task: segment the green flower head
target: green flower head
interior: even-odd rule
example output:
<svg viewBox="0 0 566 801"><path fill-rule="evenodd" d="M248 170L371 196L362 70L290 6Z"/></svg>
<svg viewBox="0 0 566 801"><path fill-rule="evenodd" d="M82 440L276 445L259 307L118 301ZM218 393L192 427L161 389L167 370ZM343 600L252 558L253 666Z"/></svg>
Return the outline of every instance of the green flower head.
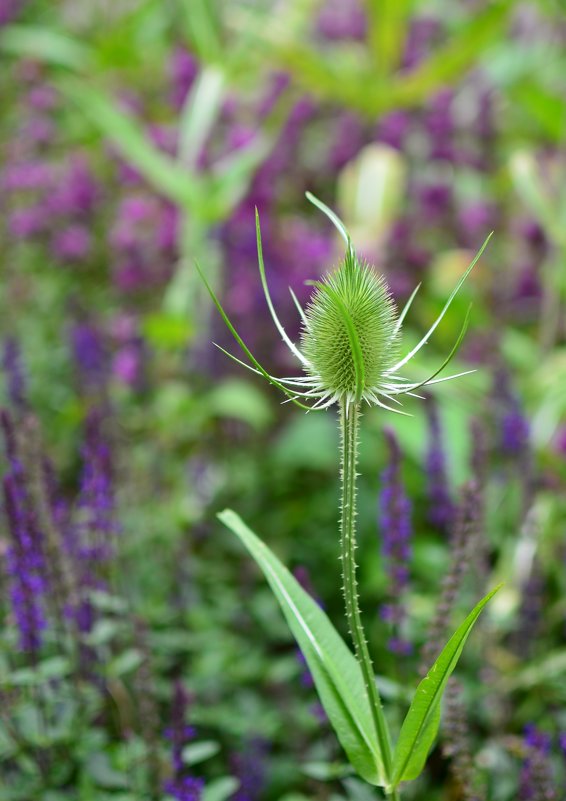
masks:
<svg viewBox="0 0 566 801"><path fill-rule="evenodd" d="M270 375L255 359L235 329L200 269L200 274L227 326L252 364L246 364L225 351L234 360L265 378L284 392L289 400L308 410L325 410L335 403L348 405L363 401L401 414L399 395L415 395L419 388L458 377L474 371L437 378L455 354L465 334L469 315L468 310L459 336L451 351L438 369L424 381L411 382L398 373L428 341L487 244L488 238L453 290L440 314L420 342L405 357L400 357L402 324L420 286L415 289L402 312L398 314L385 280L368 264L357 257L348 234L342 222L331 210L308 192L307 198L329 217L345 240L346 248L344 259L336 269L321 280L309 282L314 288L306 309L302 309L293 291L289 290L303 323L299 346L290 340L275 311L268 288L263 259L259 218L256 211L257 246L260 276L267 304L277 330L302 367L302 375L280 378Z"/></svg>

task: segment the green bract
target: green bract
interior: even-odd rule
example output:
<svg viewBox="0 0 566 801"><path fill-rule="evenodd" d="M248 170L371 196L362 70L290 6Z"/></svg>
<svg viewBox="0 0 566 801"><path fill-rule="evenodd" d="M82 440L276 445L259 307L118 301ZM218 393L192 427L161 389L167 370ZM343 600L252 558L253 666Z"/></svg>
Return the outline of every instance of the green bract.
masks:
<svg viewBox="0 0 566 801"><path fill-rule="evenodd" d="M307 410L323 410L337 403L344 404L346 411L351 403L365 402L401 414L399 395L413 395L421 387L456 378L474 371L468 371L441 378L436 378L451 360L458 349L467 328L468 318L466 314L461 331L451 351L435 372L422 382L412 382L404 378L399 372L426 344L485 248L490 237L484 243L448 298L440 314L416 346L402 358L398 359L402 324L420 286L414 290L402 312L398 315L383 278L377 276L371 267L358 259L344 225L334 212L308 192L307 198L328 216L346 242L345 258L337 270L322 280L310 282L315 288L306 310L302 309L292 289L290 293L302 321L301 349L290 340L277 315L269 292L263 258L259 217L256 210L257 247L260 278L269 310L276 328L284 342L299 362L303 371L301 375L279 378L272 375L258 362L240 337L199 267L197 268L227 326L251 363L246 364L227 352L229 357L266 379L285 393L290 401Z"/></svg>

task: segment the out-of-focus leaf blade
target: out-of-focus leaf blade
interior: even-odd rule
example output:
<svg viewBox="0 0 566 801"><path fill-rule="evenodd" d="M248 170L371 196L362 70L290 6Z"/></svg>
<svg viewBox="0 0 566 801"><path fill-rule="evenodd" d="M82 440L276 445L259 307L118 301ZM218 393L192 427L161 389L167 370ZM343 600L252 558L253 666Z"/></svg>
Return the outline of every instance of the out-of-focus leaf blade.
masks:
<svg viewBox="0 0 566 801"><path fill-rule="evenodd" d="M219 20L216 8L216 3L211 0L181 0L181 9L187 28L187 32L191 42L192 48L201 62L208 63L220 60L222 50Z"/></svg>
<svg viewBox="0 0 566 801"><path fill-rule="evenodd" d="M396 786L402 781L415 779L422 772L427 756L436 737L440 716L440 702L447 682L456 666L472 628L484 607L499 589L499 585L484 597L475 607L449 640L425 678L419 684L402 726L393 759L392 785Z"/></svg>
<svg viewBox="0 0 566 801"><path fill-rule="evenodd" d="M471 21L463 25L461 30L454 34L444 46L437 48L432 56L407 75L400 75L392 82L389 103L391 107L400 106L411 106L426 100L433 92L457 80L472 65L483 49L499 35L510 5L510 0L501 0L491 4L481 13L475 15Z"/></svg>
<svg viewBox="0 0 566 801"><path fill-rule="evenodd" d="M319 696L332 725L355 770L369 783L382 786L386 783L383 768L383 762L372 723L372 718L360 668L353 655L321 609L264 543L253 533L233 511L227 509L219 515L219 519L237 535L261 568L279 603L291 630L304 655L314 680Z"/></svg>
<svg viewBox="0 0 566 801"><path fill-rule="evenodd" d="M173 202L186 208L197 209L202 194L202 190L199 179L187 169L181 170L178 164L157 149L146 137L137 122L118 108L115 102L106 93L87 82L71 78L67 78L57 82L62 92L76 104L95 127L112 141L121 152L124 158L142 174L156 189Z"/></svg>
<svg viewBox="0 0 566 801"><path fill-rule="evenodd" d="M215 66L203 68L189 95L183 109L180 126L179 153L179 158L182 163L193 169L196 165L199 156L217 116L224 94L225 78L221 69Z"/></svg>
<svg viewBox="0 0 566 801"><path fill-rule="evenodd" d="M240 783L237 779L231 776L224 776L208 782L203 790L202 797L202 801L225 801L232 796L238 788Z"/></svg>
<svg viewBox="0 0 566 801"><path fill-rule="evenodd" d="M365 0L365 6L367 11L369 32L368 37L375 61L381 74L384 78L399 66L406 37L407 24L414 4L412 0Z"/></svg>
<svg viewBox="0 0 566 801"><path fill-rule="evenodd" d="M75 70L86 70L95 63L95 55L91 48L84 44L63 33L45 28L20 25L10 25L0 32L0 49L17 55L30 57Z"/></svg>

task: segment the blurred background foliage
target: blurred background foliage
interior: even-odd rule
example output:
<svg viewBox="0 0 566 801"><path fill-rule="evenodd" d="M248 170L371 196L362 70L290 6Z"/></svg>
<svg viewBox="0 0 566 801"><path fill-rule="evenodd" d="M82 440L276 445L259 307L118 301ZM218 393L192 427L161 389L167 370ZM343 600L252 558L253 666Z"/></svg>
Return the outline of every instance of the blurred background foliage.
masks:
<svg viewBox="0 0 566 801"><path fill-rule="evenodd" d="M347 770L270 592L231 536L215 520L215 511L233 505L323 603L334 622L342 617L337 538L337 437L334 414L303 415L212 347L230 341L193 268L198 260L254 353L277 375L296 372L269 321L256 268L254 206L259 210L271 290L289 333L299 334L299 320L287 286L305 303L310 280L337 264L342 252L330 224L304 200L307 189L340 211L360 252L384 274L400 306L422 282L406 328L404 348L418 341L488 232L496 231L488 249L418 363L423 379L454 343L469 302L473 302L471 325L456 367L477 372L439 388L426 403L408 399L409 419L370 410L364 415L360 512L361 596L384 697L399 718L425 655L450 620L499 579L506 582L462 663L429 770L406 798L471 799L560 798L566 775L565 632L566 338L566 14L561 0L256 0L3 0L0 9L2 324L5 456L0 662L0 798L7 801L90 799L324 799L362 801L371 795ZM393 478L411 500L411 542L400 547L384 529L383 490ZM400 453L386 446L385 426L393 430Z"/></svg>

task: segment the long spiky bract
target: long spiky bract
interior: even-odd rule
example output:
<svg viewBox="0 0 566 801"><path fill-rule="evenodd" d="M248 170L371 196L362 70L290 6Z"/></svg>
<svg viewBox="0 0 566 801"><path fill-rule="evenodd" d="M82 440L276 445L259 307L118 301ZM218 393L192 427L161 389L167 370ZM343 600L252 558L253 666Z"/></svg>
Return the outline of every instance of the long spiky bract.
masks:
<svg viewBox="0 0 566 801"><path fill-rule="evenodd" d="M491 233L452 291L440 313L424 336L406 355L400 358L400 342L402 325L420 287L416 287L402 311L398 314L384 279L376 274L372 267L357 257L345 226L335 213L311 194L307 193L308 199L329 218L345 241L346 249L344 259L335 270L319 280L308 282L314 289L306 308L302 308L293 290L288 290L301 319L301 336L298 345L290 339L277 314L269 290L263 254L259 216L256 208L256 235L260 279L269 311L279 335L301 366L302 374L280 378L272 375L261 365L242 340L197 263L197 269L226 325L248 360L244 362L222 348L224 353L238 363L266 379L286 395L287 400L308 411L321 411L343 401L347 405L364 402L398 414L407 414L398 408L400 395L419 397L415 391L426 386L457 378L474 371L466 371L438 378L457 353L467 328L470 310L466 314L461 330L454 345L440 366L423 381L411 381L401 376L400 372L422 349L436 329L491 238Z"/></svg>

